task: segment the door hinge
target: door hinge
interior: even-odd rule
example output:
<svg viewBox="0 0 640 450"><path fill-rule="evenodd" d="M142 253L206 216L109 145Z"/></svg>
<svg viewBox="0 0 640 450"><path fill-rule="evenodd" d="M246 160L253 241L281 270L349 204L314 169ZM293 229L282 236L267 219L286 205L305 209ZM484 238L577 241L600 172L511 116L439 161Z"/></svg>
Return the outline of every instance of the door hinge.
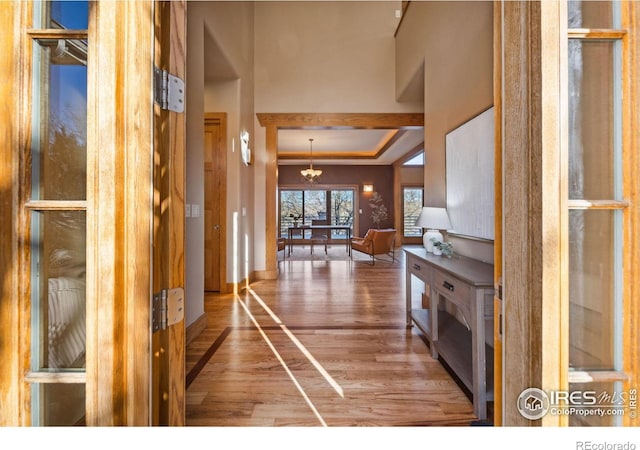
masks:
<svg viewBox="0 0 640 450"><path fill-rule="evenodd" d="M153 295L152 328L153 332L164 330L170 326L180 322L184 319L184 288L175 288L173 289L165 289Z"/></svg>
<svg viewBox="0 0 640 450"><path fill-rule="evenodd" d="M500 277L495 288L495 296L497 300L498 315L497 319L498 323L497 338L499 341L503 341L503 286L502 277Z"/></svg>
<svg viewBox="0 0 640 450"><path fill-rule="evenodd" d="M183 80L171 74L154 66L154 100L162 109L180 113L184 112L184 104L185 84Z"/></svg>

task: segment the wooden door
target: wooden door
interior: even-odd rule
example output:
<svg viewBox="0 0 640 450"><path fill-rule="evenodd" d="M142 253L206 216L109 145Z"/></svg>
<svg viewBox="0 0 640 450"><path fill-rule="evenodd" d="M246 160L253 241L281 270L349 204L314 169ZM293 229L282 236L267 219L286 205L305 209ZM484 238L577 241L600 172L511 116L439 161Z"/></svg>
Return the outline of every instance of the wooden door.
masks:
<svg viewBox="0 0 640 450"><path fill-rule="evenodd" d="M154 293L183 288L185 277L184 273L185 149L185 113L166 110L155 104L154 111L154 204L152 282ZM185 424L185 324L183 319L165 329L154 332L152 340L152 424L179 426ZM155 67L185 80L186 18L186 1L155 2Z"/></svg>
<svg viewBox="0 0 640 450"><path fill-rule="evenodd" d="M226 114L222 113L218 114L211 113L206 115L205 120L204 153L204 181L205 185L204 216L205 255L204 260L204 291L226 292L226 283L224 258L225 250L225 232L226 166Z"/></svg>

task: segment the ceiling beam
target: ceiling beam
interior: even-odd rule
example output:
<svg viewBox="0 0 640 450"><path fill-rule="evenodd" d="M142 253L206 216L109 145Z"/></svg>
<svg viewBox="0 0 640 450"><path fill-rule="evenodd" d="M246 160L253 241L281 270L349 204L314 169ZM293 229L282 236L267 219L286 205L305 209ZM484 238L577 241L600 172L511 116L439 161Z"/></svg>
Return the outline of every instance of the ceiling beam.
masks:
<svg viewBox="0 0 640 450"><path fill-rule="evenodd" d="M400 129L424 126L424 113L258 113L257 116L261 126L274 126L279 129L319 129L323 128L354 129Z"/></svg>

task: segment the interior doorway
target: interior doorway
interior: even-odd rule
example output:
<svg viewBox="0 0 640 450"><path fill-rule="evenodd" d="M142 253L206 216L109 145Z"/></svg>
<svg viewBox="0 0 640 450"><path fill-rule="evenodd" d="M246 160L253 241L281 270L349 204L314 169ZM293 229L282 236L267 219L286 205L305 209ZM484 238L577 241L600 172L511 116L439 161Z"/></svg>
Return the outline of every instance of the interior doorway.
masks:
<svg viewBox="0 0 640 450"><path fill-rule="evenodd" d="M226 113L206 113L205 117L204 150L204 184L205 188L204 197L204 290L208 292L227 292L226 283L226 167L226 148L227 120Z"/></svg>

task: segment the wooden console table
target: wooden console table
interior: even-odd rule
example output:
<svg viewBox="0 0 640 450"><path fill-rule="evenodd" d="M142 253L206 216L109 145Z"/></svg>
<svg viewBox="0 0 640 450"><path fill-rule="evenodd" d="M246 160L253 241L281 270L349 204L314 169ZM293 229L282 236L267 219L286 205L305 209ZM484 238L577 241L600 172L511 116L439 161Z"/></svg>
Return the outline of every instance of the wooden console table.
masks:
<svg viewBox="0 0 640 450"><path fill-rule="evenodd" d="M463 383L472 392L474 412L480 420L487 419L487 401L493 400L493 265L460 256L449 258L428 253L424 248L404 248L406 255L406 290L407 326L414 324L427 336L433 358L441 357ZM425 290L430 299L428 307L415 307L412 296L412 275L425 283ZM448 312L447 301L454 305L457 311Z"/></svg>

